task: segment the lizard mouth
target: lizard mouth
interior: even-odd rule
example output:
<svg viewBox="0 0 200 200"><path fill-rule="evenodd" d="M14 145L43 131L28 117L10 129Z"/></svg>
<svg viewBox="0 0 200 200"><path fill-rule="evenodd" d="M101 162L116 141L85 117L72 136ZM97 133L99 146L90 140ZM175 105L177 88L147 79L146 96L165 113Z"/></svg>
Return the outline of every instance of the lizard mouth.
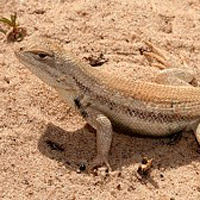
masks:
<svg viewBox="0 0 200 200"><path fill-rule="evenodd" d="M15 50L14 49L14 53L17 58L20 59L21 56L19 51Z"/></svg>
<svg viewBox="0 0 200 200"><path fill-rule="evenodd" d="M21 51L23 50L19 51L21 50L14 50L14 53L17 59L24 65L27 65L25 66L29 68L28 64L29 66L29 59L31 59L27 57L29 56L23 55L25 54Z"/></svg>

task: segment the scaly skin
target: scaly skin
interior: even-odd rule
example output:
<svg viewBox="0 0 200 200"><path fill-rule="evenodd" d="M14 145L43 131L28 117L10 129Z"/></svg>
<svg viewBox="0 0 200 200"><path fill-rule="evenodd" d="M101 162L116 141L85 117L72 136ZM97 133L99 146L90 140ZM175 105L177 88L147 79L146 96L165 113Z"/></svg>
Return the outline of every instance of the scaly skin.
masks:
<svg viewBox="0 0 200 200"><path fill-rule="evenodd" d="M57 90L58 92L70 106L76 109L84 117L87 122L97 130L97 156L91 164L91 168L101 165L105 163L109 168L109 164L107 159L111 144L112 138L112 125L114 126L125 128L139 134L151 136L163 136L175 133L184 130L193 130L199 142L200 100L200 88L188 86L182 86L166 85L154 83L128 80L125 80L120 77L113 76L104 74L102 69L94 68L80 60L49 40L35 38L27 45L15 48L14 51L18 59L31 71L43 81Z"/></svg>

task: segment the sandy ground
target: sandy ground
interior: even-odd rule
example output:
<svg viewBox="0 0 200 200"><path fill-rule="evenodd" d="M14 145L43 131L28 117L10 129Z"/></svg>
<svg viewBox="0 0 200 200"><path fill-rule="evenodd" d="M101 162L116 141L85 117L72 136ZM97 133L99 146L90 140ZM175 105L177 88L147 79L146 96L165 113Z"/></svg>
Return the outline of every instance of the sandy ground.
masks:
<svg viewBox="0 0 200 200"><path fill-rule="evenodd" d="M80 199L131 199L140 200L144 199L181 200L185 199L190 200L200 199L200 161L199 148L192 133L184 133L180 141L174 145L169 145L166 139L137 138L122 134L114 134L113 142L109 160L114 171L106 175L100 173L98 176L85 173L76 173L80 164L91 160L95 155L95 135L84 128L85 122L59 98L55 91L43 83L16 60L10 48L5 42L3 33L0 37L0 165L0 200L14 200L67 199L71 200ZM144 45L137 35L144 39L150 40L166 52L169 57L181 67L183 58L196 74L199 82L200 58L200 7L199 0L178 0L174 1L168 0L101 0L57 0L53 1L47 0L42 1L20 0L0 0L0 14L8 17L12 12L17 11L20 24L27 28L28 35L41 34L58 42L81 58L102 53L109 61L103 65L105 72L119 74L136 79L151 81L159 70L151 66L144 56L140 55L139 49ZM138 177L136 173L138 165L143 157L154 158L153 166L150 175L145 178Z"/></svg>

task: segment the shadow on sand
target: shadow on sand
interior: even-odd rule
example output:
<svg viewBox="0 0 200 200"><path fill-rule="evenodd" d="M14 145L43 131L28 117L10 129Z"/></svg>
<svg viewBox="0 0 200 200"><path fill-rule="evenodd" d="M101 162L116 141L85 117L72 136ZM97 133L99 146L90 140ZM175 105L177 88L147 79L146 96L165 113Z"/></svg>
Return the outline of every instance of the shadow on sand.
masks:
<svg viewBox="0 0 200 200"><path fill-rule="evenodd" d="M176 168L182 165L186 165L190 163L195 160L200 161L199 149L197 143L194 138L193 134L188 133L184 133L182 137L179 142L174 145L167 144L168 138L157 139L149 138L144 138L132 137L128 135L118 134L114 133L112 145L109 157L109 161L111 166L113 170L119 169L124 166L128 166L136 163L140 163L143 156L147 156L149 158L153 158L154 160L153 168L161 169L170 168ZM66 131L55 125L51 123L49 123L46 128L43 134L42 134L38 143L38 147L41 153L50 158L58 161L63 163L66 167L72 170L76 170L82 163L86 163L92 159L96 154L95 141L95 135L94 131L90 131L87 126L73 132Z"/></svg>

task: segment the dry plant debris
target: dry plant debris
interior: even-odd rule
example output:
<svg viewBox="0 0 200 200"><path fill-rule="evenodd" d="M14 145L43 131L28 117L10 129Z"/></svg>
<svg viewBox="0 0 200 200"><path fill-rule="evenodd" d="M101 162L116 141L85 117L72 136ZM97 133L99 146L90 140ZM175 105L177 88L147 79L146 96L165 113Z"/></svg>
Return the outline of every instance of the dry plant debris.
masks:
<svg viewBox="0 0 200 200"><path fill-rule="evenodd" d="M26 35L27 31L26 32L26 28L20 26L18 22L17 24L17 14L15 13L10 15L10 19L3 17L0 18L0 22L1 22L9 28L2 29L4 28L0 27L0 32L1 32L6 35L6 41L9 42L15 42L15 41L19 42L23 40L23 39Z"/></svg>
<svg viewBox="0 0 200 200"><path fill-rule="evenodd" d="M103 65L104 63L108 62L108 58L105 58L103 54L104 53L100 53L100 55L98 56L92 55L88 57L84 57L85 60L89 62L90 65L94 67Z"/></svg>
<svg viewBox="0 0 200 200"><path fill-rule="evenodd" d="M143 157L141 164L139 166L137 171L138 173L139 174L143 176L145 176L149 174L150 170L152 167L152 165L153 159L148 159L147 157Z"/></svg>

